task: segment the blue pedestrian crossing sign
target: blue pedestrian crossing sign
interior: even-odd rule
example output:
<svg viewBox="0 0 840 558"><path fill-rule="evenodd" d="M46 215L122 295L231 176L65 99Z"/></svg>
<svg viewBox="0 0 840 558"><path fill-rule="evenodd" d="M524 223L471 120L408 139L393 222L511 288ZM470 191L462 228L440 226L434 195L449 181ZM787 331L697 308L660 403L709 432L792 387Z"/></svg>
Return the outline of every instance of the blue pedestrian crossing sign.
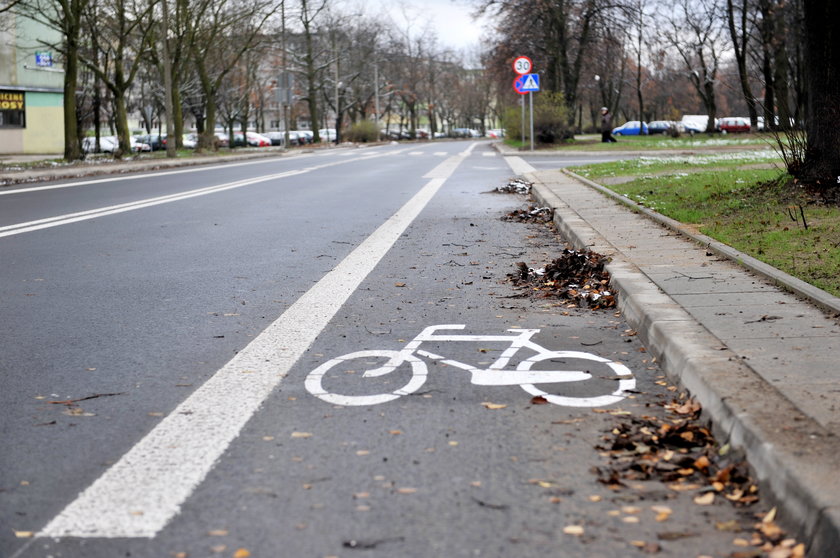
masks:
<svg viewBox="0 0 840 558"><path fill-rule="evenodd" d="M516 78L514 82L514 89L521 94L540 91L539 74L525 74Z"/></svg>

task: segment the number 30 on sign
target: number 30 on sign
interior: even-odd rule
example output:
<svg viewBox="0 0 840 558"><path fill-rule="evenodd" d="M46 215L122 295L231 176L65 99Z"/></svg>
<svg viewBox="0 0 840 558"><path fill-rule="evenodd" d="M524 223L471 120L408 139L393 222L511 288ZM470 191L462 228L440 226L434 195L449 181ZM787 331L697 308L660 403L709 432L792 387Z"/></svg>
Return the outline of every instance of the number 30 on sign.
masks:
<svg viewBox="0 0 840 558"><path fill-rule="evenodd" d="M516 58L513 62L513 66L514 72L520 75L530 74L533 66L531 59L525 56L521 56Z"/></svg>

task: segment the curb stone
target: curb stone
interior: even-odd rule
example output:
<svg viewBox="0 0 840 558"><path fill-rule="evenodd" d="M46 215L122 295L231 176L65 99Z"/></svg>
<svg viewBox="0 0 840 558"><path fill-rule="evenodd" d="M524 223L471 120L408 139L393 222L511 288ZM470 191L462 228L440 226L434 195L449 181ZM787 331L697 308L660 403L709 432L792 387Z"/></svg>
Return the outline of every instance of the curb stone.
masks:
<svg viewBox="0 0 840 558"><path fill-rule="evenodd" d="M590 249L613 258L607 269L612 277L612 283L619 293L619 307L631 327L635 329L664 370L697 398L718 434L735 448L744 452L758 479L762 489L779 508L779 520L800 534L800 538L810 541L809 557L836 557L840 546L840 484L836 476L837 438L797 408L780 392L769 384L671 298L650 281L638 267L630 261L539 180L538 171L525 176L535 184L532 192L540 203L555 208L555 222L562 235L578 249ZM785 420L780 428L780 416Z"/></svg>

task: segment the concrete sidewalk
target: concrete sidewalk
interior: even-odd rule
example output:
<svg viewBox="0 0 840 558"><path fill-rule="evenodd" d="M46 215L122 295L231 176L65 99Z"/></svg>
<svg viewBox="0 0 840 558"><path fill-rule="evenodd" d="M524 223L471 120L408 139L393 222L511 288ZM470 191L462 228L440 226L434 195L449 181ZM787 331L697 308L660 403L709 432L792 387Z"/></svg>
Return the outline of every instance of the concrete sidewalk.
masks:
<svg viewBox="0 0 840 558"><path fill-rule="evenodd" d="M700 401L721 438L744 450L760 481L763 492L779 505L781 520L811 543L809 556L840 556L840 478L836 471L840 455L840 329L837 318L840 300L808 285L819 296L819 306L776 285L789 277L766 265L764 277L719 255L735 251L711 241L700 243L654 221L625 199L623 203L600 192L597 186L564 171L531 171L525 177L535 182L533 193L542 204L553 207L560 232L578 248L587 248L612 257L609 268L625 317L668 373L674 377ZM527 164L518 159L516 168L527 169Z"/></svg>

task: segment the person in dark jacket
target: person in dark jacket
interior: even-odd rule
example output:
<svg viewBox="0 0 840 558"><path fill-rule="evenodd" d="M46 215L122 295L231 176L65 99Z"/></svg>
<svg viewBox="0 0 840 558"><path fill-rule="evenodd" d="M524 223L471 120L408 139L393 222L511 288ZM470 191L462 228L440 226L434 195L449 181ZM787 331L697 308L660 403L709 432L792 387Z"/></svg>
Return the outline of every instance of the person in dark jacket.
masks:
<svg viewBox="0 0 840 558"><path fill-rule="evenodd" d="M607 143L613 143L617 141L611 134L612 128L612 115L607 107L601 107L601 124L602 142Z"/></svg>

